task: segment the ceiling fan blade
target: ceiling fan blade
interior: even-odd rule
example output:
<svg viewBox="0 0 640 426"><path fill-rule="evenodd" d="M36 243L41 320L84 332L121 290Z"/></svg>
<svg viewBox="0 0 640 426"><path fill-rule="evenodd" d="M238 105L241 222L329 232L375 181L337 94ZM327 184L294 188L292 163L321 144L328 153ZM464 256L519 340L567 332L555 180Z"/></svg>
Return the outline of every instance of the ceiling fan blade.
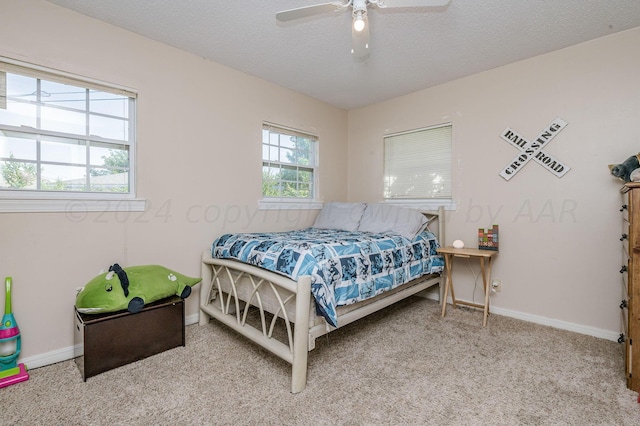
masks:
<svg viewBox="0 0 640 426"><path fill-rule="evenodd" d="M369 56L370 49L369 40L369 24L368 20L364 20L366 24L363 30L359 32L352 28L352 50L351 52L354 58L363 59Z"/></svg>
<svg viewBox="0 0 640 426"><path fill-rule="evenodd" d="M331 3L326 3L303 7L283 11L276 13L276 20L283 22L304 18L318 14L337 11L344 8L344 4L337 2L329 2Z"/></svg>
<svg viewBox="0 0 640 426"><path fill-rule="evenodd" d="M379 5L381 7L440 7L448 5L450 2L450 0L382 0Z"/></svg>

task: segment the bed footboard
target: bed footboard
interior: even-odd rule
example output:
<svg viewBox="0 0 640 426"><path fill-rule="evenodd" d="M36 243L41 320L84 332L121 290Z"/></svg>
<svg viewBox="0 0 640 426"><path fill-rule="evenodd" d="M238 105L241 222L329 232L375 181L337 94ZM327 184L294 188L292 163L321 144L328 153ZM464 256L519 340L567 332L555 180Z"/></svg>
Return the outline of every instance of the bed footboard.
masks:
<svg viewBox="0 0 640 426"><path fill-rule="evenodd" d="M291 393L301 392L306 386L309 329L308 325L310 309L311 287L309 276L302 277L296 282L282 276L231 260L211 258L210 252L204 252L202 258L202 285L200 295L200 308L199 325L206 325L212 317L223 323L291 364L292 368ZM274 329L278 320L283 320L286 331L285 343L273 337ZM271 292L277 301L275 309L267 310L263 302L263 292ZM259 326L248 323L249 310L253 307L258 309ZM289 316L287 308L288 304L295 304L295 319ZM244 296L240 295L240 282L244 285ZM249 283L249 294L247 295L247 283ZM299 326L293 326L297 319Z"/></svg>

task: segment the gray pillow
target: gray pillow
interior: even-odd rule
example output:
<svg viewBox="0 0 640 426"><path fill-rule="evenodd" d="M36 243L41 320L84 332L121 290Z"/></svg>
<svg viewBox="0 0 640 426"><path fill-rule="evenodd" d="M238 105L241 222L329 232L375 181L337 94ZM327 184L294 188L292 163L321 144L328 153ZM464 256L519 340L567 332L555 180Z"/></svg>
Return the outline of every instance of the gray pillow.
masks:
<svg viewBox="0 0 640 426"><path fill-rule="evenodd" d="M353 231L357 230L361 218L367 204L361 203L328 202L324 204L314 223L313 227L324 229L336 229L349 231Z"/></svg>
<svg viewBox="0 0 640 426"><path fill-rule="evenodd" d="M363 214L358 227L359 231L378 233L391 233L401 235L410 240L423 231L428 223L427 217L418 210L381 203L368 204Z"/></svg>

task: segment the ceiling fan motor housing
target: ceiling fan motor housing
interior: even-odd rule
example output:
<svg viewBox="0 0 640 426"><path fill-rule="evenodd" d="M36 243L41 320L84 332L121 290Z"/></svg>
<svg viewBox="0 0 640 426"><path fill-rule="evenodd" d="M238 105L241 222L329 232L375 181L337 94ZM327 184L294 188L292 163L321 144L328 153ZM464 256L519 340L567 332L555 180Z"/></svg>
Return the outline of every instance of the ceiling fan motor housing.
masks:
<svg viewBox="0 0 640 426"><path fill-rule="evenodd" d="M353 15L354 19L359 13L362 16L366 16L367 12L367 6L366 8L368 1L366 0L353 0L352 6L353 8Z"/></svg>

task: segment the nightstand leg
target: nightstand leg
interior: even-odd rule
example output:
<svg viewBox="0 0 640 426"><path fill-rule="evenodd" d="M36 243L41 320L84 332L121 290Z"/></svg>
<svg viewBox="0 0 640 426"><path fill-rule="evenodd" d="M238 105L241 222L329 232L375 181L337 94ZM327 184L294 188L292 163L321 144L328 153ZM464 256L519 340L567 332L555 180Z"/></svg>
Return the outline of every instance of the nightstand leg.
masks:
<svg viewBox="0 0 640 426"><path fill-rule="evenodd" d="M445 261L445 269L446 277L445 282L444 299L442 302L442 317L444 317L446 313L446 307L449 290L451 291L452 301L453 306L456 306L454 293L452 283L452 256L448 254L444 255Z"/></svg>
<svg viewBox="0 0 640 426"><path fill-rule="evenodd" d="M489 281L491 274L491 258L488 258L487 264L485 268L484 258L480 258L481 267L481 271L483 279L483 283L485 295L484 306L483 327L486 327L487 319L489 312L489 306L490 286Z"/></svg>
<svg viewBox="0 0 640 426"><path fill-rule="evenodd" d="M452 278L452 273L453 257L455 256L450 256L449 259L449 264L451 265L449 268L448 274L450 291L451 292L452 306L457 309L457 305Z"/></svg>

